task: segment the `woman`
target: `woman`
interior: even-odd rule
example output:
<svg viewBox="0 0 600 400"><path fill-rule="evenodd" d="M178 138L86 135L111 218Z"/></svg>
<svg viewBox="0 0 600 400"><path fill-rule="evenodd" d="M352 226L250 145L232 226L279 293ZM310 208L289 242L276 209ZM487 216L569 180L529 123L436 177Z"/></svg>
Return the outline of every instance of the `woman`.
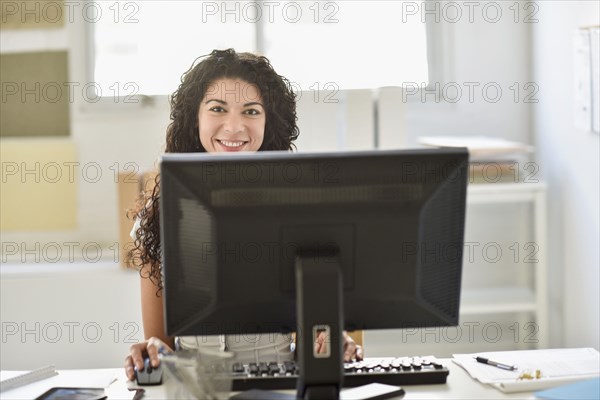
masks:
<svg viewBox="0 0 600 400"><path fill-rule="evenodd" d="M266 58L247 53L237 53L231 49L222 51L216 50L184 74L181 84L171 99L171 123L167 129L166 152L221 152L291 150L295 148L293 142L298 136L295 95L288 80L276 73ZM135 215L136 223L134 230L135 247L130 256L130 264L140 269L141 279L142 313L145 341L131 346L130 354L124 363L128 379L135 379L134 366L141 370L145 356L149 357L153 366L159 365L158 350L161 346L168 351L175 348L175 338L165 336L163 318L159 222L159 176L155 186L150 196L143 200ZM271 334L252 337L208 337L178 338L178 347L212 346L235 351L237 355L247 353L246 360L281 361L293 357L291 347L292 339L288 336ZM348 335L345 341L345 358L362 358L362 350ZM321 338L315 345L316 351L325 351L326 344Z"/></svg>

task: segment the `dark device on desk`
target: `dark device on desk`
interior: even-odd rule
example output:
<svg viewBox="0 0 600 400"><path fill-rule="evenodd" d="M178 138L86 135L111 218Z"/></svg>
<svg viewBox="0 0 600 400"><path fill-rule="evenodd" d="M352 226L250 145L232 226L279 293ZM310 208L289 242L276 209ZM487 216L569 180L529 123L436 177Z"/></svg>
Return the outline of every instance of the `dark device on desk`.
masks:
<svg viewBox="0 0 600 400"><path fill-rule="evenodd" d="M342 330L451 326L458 324L464 231L468 154L464 148L322 153L261 152L248 154L165 154L161 160L160 212L164 276L165 322L168 335L201 335L288 332L297 332L299 376L297 389L299 398L337 398L343 379ZM314 336L324 329L330 340L328 356L313 353Z"/></svg>
<svg viewBox="0 0 600 400"><path fill-rule="evenodd" d="M45 392L34 400L99 400L108 399L103 388L88 388L66 387L54 387Z"/></svg>

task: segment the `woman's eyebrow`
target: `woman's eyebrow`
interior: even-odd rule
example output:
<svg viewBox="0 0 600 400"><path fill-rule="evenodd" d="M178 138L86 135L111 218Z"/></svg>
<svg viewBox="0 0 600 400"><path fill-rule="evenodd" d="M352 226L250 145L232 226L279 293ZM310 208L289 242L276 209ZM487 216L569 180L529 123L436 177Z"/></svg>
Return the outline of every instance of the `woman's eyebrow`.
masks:
<svg viewBox="0 0 600 400"><path fill-rule="evenodd" d="M204 103L207 104L211 102L216 102L220 104L226 105L228 104L226 101L218 99L209 99ZM245 107L247 107L257 105L262 106L260 107L264 108L264 106L262 103L258 102L249 102L242 105Z"/></svg>
<svg viewBox="0 0 600 400"><path fill-rule="evenodd" d="M227 102L223 100L217 99L208 99L205 103L207 104L213 101L216 102L221 103L219 104L227 105Z"/></svg>

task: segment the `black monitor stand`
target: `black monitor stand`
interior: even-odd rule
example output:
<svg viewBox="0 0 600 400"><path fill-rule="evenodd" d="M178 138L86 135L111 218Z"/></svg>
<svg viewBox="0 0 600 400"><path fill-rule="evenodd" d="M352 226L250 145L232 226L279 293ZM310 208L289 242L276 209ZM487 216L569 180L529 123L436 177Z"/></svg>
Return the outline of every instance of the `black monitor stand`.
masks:
<svg viewBox="0 0 600 400"><path fill-rule="evenodd" d="M297 387L297 398L306 400L321 399L339 399L339 394L343 381L343 359L342 346L343 334L342 330L343 324L343 291L339 260L337 256L326 256L320 251L299 253L296 259L295 271L296 275L296 290L297 334L299 377ZM319 333L324 335L326 351L317 355L315 346Z"/></svg>
<svg viewBox="0 0 600 400"><path fill-rule="evenodd" d="M249 390L232 397L236 400L318 400L326 399L339 400L343 381L343 285L338 255L325 254L321 251L298 252L295 265L296 292L297 332L296 338L299 373L296 395L278 393L261 390ZM326 342L326 352L316 353L315 344L319 334L323 334ZM380 395L378 399L385 398Z"/></svg>

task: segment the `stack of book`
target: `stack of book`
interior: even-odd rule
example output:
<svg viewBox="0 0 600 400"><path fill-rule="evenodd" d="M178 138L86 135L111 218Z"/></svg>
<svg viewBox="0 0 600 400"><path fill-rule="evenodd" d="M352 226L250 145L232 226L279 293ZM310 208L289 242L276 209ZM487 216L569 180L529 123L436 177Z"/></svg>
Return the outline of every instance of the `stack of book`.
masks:
<svg viewBox="0 0 600 400"><path fill-rule="evenodd" d="M485 137L432 136L418 138L419 143L426 146L441 147L468 147L470 157L469 174L469 183L502 183L537 182L539 169L536 163L529 161L529 156L534 150L533 146L518 142L510 141L501 138Z"/></svg>

